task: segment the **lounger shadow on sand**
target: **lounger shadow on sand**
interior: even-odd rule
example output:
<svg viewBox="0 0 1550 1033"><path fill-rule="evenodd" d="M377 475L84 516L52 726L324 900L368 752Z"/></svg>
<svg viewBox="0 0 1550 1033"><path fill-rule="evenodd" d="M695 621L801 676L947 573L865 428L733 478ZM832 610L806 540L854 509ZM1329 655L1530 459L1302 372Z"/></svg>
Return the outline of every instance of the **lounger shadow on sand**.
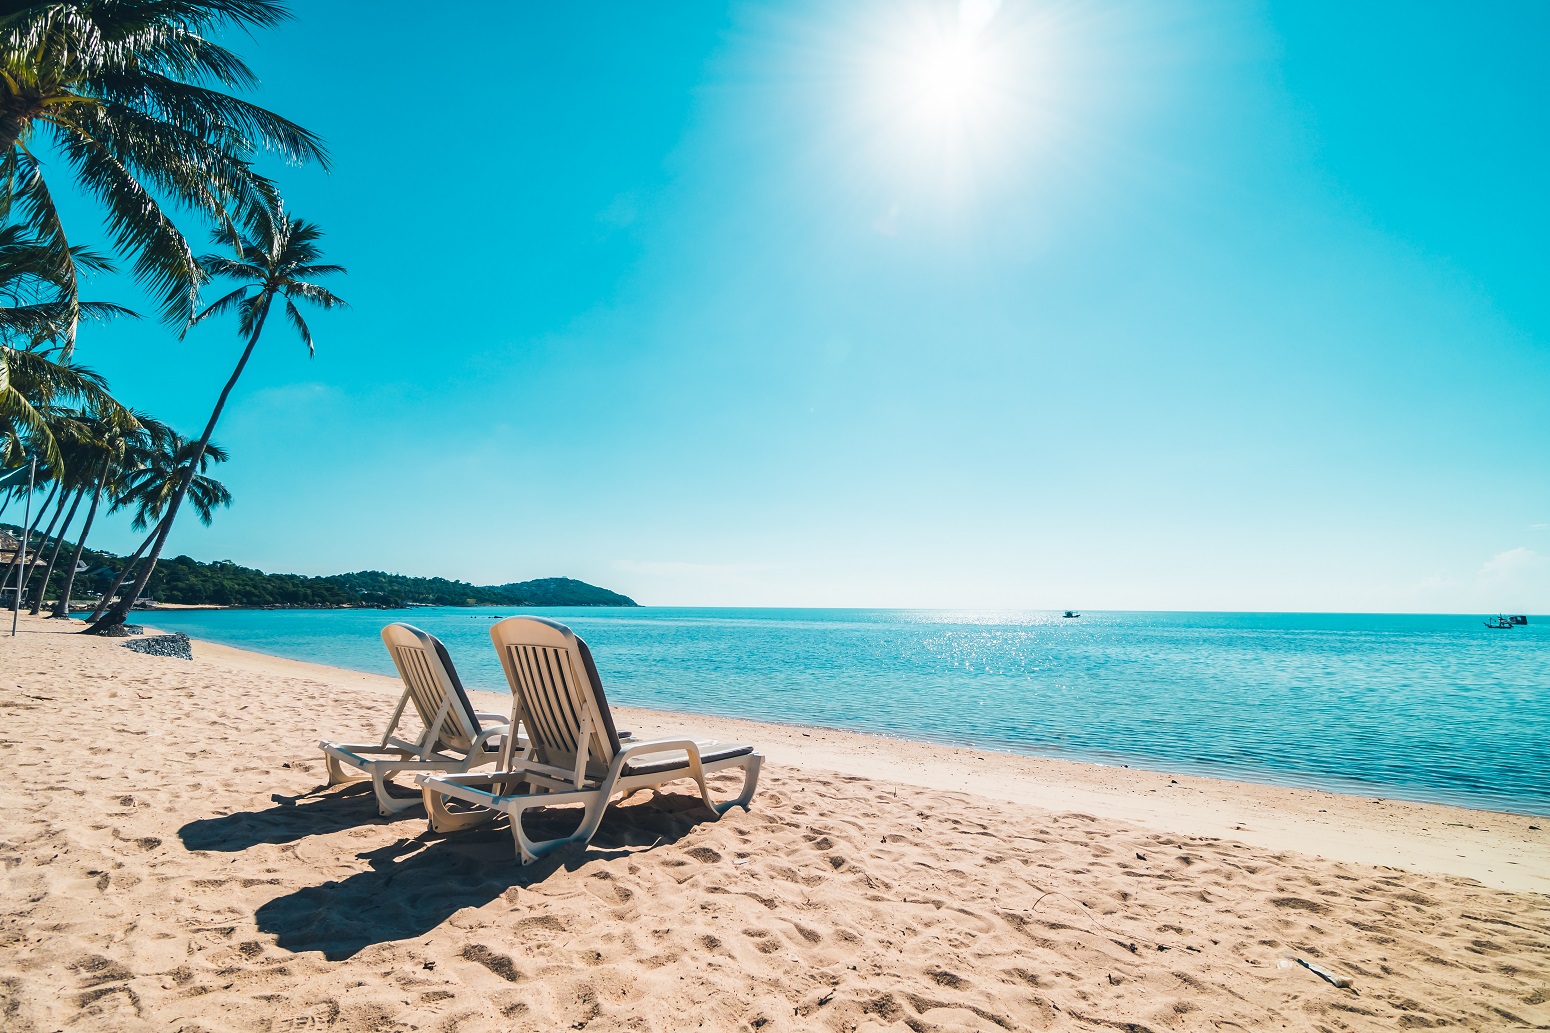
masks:
<svg viewBox="0 0 1550 1033"><path fill-rule="evenodd" d="M256 910L257 929L275 936L278 947L293 952L320 951L331 961L343 960L374 944L415 938L435 929L460 909L485 905L511 888L538 884L560 869L574 870L595 859L643 852L680 840L700 823L712 820L696 794L664 794L641 803L613 808L589 847L576 844L528 867L512 865L510 833L497 823L449 837L424 836L402 840L356 856L371 867L340 881L306 887L273 899ZM580 813L563 810L527 818L540 834L558 837L573 827Z"/></svg>
<svg viewBox="0 0 1550 1033"><path fill-rule="evenodd" d="M325 835L367 825L390 825L392 821L377 815L373 807L371 787L361 782L324 794L305 794L298 797L272 796L275 806L259 811L245 811L188 822L177 832L186 849L194 851L238 852L260 844L286 844L312 836Z"/></svg>

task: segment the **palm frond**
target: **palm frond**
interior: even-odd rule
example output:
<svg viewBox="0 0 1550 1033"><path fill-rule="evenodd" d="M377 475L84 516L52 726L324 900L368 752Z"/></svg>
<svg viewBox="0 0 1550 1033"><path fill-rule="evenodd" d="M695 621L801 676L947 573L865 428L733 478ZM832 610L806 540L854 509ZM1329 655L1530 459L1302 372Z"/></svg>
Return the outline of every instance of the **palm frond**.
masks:
<svg viewBox="0 0 1550 1033"><path fill-rule="evenodd" d="M288 285L286 289L288 293L302 298L325 309L331 309L341 307L348 307L348 303L323 287L315 284L298 281Z"/></svg>
<svg viewBox="0 0 1550 1033"><path fill-rule="evenodd" d="M210 316L222 314L235 308L247 299L248 285L243 285L212 303L192 319L190 325L198 324Z"/></svg>
<svg viewBox="0 0 1550 1033"><path fill-rule="evenodd" d="M291 322L306 345L309 352L309 357L315 356L315 346L309 329L300 312L292 301L287 297L286 302L286 310Z"/></svg>

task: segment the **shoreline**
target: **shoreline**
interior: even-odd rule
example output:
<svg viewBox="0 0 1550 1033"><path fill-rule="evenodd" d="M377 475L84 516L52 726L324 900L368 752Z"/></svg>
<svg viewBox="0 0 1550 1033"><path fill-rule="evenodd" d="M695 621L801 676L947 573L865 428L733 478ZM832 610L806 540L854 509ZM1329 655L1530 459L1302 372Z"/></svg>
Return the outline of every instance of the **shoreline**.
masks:
<svg viewBox="0 0 1550 1033"><path fill-rule="evenodd" d="M613 710L638 736L659 737L684 734L753 743L774 763L938 790L965 792L987 799L1051 810L1076 811L1169 833L1234 840L1273 850L1294 850L1328 859L1467 878L1500 889L1550 894L1550 817L1377 797L958 746L835 729L617 706ZM278 656L194 638L199 657L254 673L281 673L396 696L403 690L397 678ZM469 691L478 708L499 713L510 709L510 694L474 689Z"/></svg>
<svg viewBox="0 0 1550 1033"><path fill-rule="evenodd" d="M659 711L664 714L678 714L688 720L721 720L839 734L857 735L879 740L1006 756L1127 770L1146 771L1161 775L1328 794L1340 797L1379 799L1389 803L1434 806L1475 813L1513 815L1550 825L1550 804L1537 811L1511 804L1493 805L1495 801L1471 799L1468 792L1449 800L1427 795L1433 787L1410 788L1366 783L1355 777L1310 775L1245 767L1240 771L1213 769L1207 764L1195 765L1166 758L1132 757L1119 752L1069 750L1027 751L1005 743L987 744L949 736L930 738L902 731L885 731L783 721L695 711ZM264 651L260 648L195 638L199 642L301 664L335 666ZM350 672L374 675L378 673L354 667L337 667ZM179 609L250 609L254 608L189 606ZM509 698L503 689L490 690L503 701Z"/></svg>
<svg viewBox="0 0 1550 1033"><path fill-rule="evenodd" d="M65 623L25 617L19 637L0 640L0 701L8 722L0 746L14 789L0 799L0 1013L18 1030L418 1029L489 1033L566 1028L641 1033L752 1028L760 1033L991 1033L1013 1029L1250 1030L1550 1027L1550 837L1513 815L1406 804L936 746L857 734L621 708L617 718L643 738L689 735L752 741L767 759L753 804L711 819L686 781L613 805L591 843L520 866L505 822L437 836L417 810L381 818L368 786L328 784L317 741L376 738L401 692L397 680L197 641L192 661L139 653ZM574 829L574 807L529 814L530 830L551 838ZM711 775L711 791L723 801L737 789L736 776ZM476 706L504 712L509 695L477 692Z"/></svg>

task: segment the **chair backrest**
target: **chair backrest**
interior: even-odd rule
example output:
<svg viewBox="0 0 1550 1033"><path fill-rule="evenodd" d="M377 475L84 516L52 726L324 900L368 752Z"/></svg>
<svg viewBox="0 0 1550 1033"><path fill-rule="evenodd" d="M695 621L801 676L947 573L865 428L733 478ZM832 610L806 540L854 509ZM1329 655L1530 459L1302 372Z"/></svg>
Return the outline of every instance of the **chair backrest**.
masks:
<svg viewBox="0 0 1550 1033"><path fill-rule="evenodd" d="M405 697L412 702L426 729L430 727L445 706L446 712L435 747L467 752L472 749L473 742L481 732L478 720L445 646L434 636L406 623L394 623L383 628L381 635L405 686Z"/></svg>
<svg viewBox="0 0 1550 1033"><path fill-rule="evenodd" d="M587 772L595 776L605 773L621 746L611 711L589 648L569 628L557 622L538 617L511 617L494 624L490 633L514 697L514 715L521 720L537 762L567 769L574 769L586 716L591 715L591 731L587 749Z"/></svg>

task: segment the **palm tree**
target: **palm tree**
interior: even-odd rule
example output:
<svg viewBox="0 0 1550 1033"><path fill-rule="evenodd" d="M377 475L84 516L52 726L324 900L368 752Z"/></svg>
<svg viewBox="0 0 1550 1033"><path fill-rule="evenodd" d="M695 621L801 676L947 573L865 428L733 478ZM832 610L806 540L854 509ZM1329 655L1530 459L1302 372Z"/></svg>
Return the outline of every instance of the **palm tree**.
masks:
<svg viewBox="0 0 1550 1033"><path fill-rule="evenodd" d="M262 218L256 218L256 231L245 237L230 227L216 230L215 241L232 247L236 257L210 254L198 260L203 278L227 278L243 280L241 285L209 306L194 319L195 324L215 314L236 310L239 332L246 342L241 357L220 395L195 452L196 457L203 454L230 395L258 343L275 301L283 300L286 315L312 355L315 351L312 335L296 303L297 298L326 309L344 306L344 301L312 281L316 277L345 273L341 266L321 263L321 229L312 223L290 217L278 203ZM130 590L88 630L95 633L123 622L151 574L175 519L187 484L171 495L154 546ZM195 466L189 465L186 476L193 476Z"/></svg>
<svg viewBox="0 0 1550 1033"><path fill-rule="evenodd" d="M23 546L16 549L0 577L0 587L16 587L14 607L20 609L21 585L14 578L18 565L27 564L29 569L23 575L30 574L30 566L35 564L41 545L35 550L25 543L30 543L39 523L59 492L60 482L52 477L52 472L45 467L41 470L36 490L41 490L44 484L50 484L49 492L29 523L24 525L22 538Z"/></svg>
<svg viewBox="0 0 1550 1033"><path fill-rule="evenodd" d="M112 510L133 508L132 530L144 530L154 522L158 523L187 477L186 500L195 507L202 523L208 526L213 518L213 508L230 506L231 495L221 482L206 476L204 472L212 463L225 463L230 459L226 450L212 442L199 451L196 443L168 429L163 437L148 453L144 464L125 472L121 489L114 501ZM189 473L194 467L196 454L199 472L189 478Z"/></svg>
<svg viewBox="0 0 1550 1033"><path fill-rule="evenodd" d="M88 406L102 413L122 412L99 375L70 361L58 339L73 330L80 317L103 318L134 313L112 304L64 302L57 266L45 245L13 226L0 226L0 468L21 465L29 454L42 459L45 483L54 480L56 490L68 476L76 480L75 500L58 535L38 597L39 602L57 558L65 530L73 520L85 484L74 457L67 460L63 449L74 446L78 454L85 432L81 406ZM90 269L111 270L112 264L85 249L77 249L74 257ZM54 512L56 521L72 491L59 492L60 508ZM52 520L44 540L54 532Z"/></svg>
<svg viewBox="0 0 1550 1033"><path fill-rule="evenodd" d="M95 413L89 423L92 450L101 455L92 480L92 500L81 531L65 569L64 581L51 614L53 618L68 618L70 600L78 567L104 493L113 491L126 464L138 465L141 458L172 432L165 425L145 414L116 408L110 411Z"/></svg>
<svg viewBox="0 0 1550 1033"><path fill-rule="evenodd" d="M66 513L56 532L52 522L39 546L40 554L52 536L54 544L37 587L32 595L30 614L37 614L63 545L64 541L87 490L91 461L89 455L89 429L85 413L72 413L69 422L69 430L55 431L56 440L60 441L63 460L56 473L61 489L59 507L56 511L56 521L61 512ZM26 585L30 586L37 564L28 573ZM64 509L68 501L69 510Z"/></svg>
<svg viewBox="0 0 1550 1033"><path fill-rule="evenodd" d="M277 0L70 0L66 2L7 4L0 16L0 221L16 206L55 252L69 305L76 297L72 252L37 150L45 138L73 171L77 185L105 208L105 223L118 250L133 257L135 276L158 300L165 319L183 327L197 309L198 267L188 243L163 206L163 198L231 228L233 213L261 209L272 195L272 185L250 167L260 152L276 153L291 163L329 162L319 138L283 117L217 89L244 90L257 86L257 77L236 54L212 41L224 33L272 27L290 16ZM73 339L73 320L67 319L67 343Z"/></svg>
<svg viewBox="0 0 1550 1033"><path fill-rule="evenodd" d="M44 360L37 364L22 360L39 358L31 352L6 353L0 348L0 368L15 374L9 385L10 398L0 391L0 451L15 457L19 467L28 454L39 456L35 491L48 486L48 494L24 532L23 540L27 542L57 499L53 514L44 531L43 543L49 539L73 491L66 485L66 469L59 442L73 440L80 434L77 409L51 403L56 398L69 396L59 389L58 377L73 383L77 375L90 387L101 383L101 378L73 367ZM0 584L9 584L17 564L26 563L23 582L30 578L40 559L38 552L25 560L20 549L0 576ZM23 411L28 419L20 425L4 416L13 400L18 411Z"/></svg>
<svg viewBox="0 0 1550 1033"><path fill-rule="evenodd" d="M26 542L57 496L60 502L44 538L49 536L70 492L60 492L67 471L60 443L72 441L81 435L80 412L66 403L86 403L104 412L120 408L108 393L102 376L71 362L53 359L42 350L12 348L0 344L0 470L25 465L31 455L40 460L37 490L48 484L50 493L23 534ZM24 550L18 550L0 577L0 585L8 585ZM25 573L29 578L38 558L34 555Z"/></svg>
<svg viewBox="0 0 1550 1033"><path fill-rule="evenodd" d="M146 437L146 445L138 450L136 466L125 471L110 510L134 508L132 529L142 530L154 523L154 528L120 570L89 619L95 623L87 631L96 631L98 621L144 553L160 537L169 503L182 491L203 525L210 526L216 508L230 506L231 494L221 482L205 475L204 470L212 463L226 462L229 457L225 450L210 441L198 454L196 474L196 444L158 423L156 432ZM125 614L132 607L155 562L154 558L143 566L144 576L136 579L133 597L126 596Z"/></svg>

